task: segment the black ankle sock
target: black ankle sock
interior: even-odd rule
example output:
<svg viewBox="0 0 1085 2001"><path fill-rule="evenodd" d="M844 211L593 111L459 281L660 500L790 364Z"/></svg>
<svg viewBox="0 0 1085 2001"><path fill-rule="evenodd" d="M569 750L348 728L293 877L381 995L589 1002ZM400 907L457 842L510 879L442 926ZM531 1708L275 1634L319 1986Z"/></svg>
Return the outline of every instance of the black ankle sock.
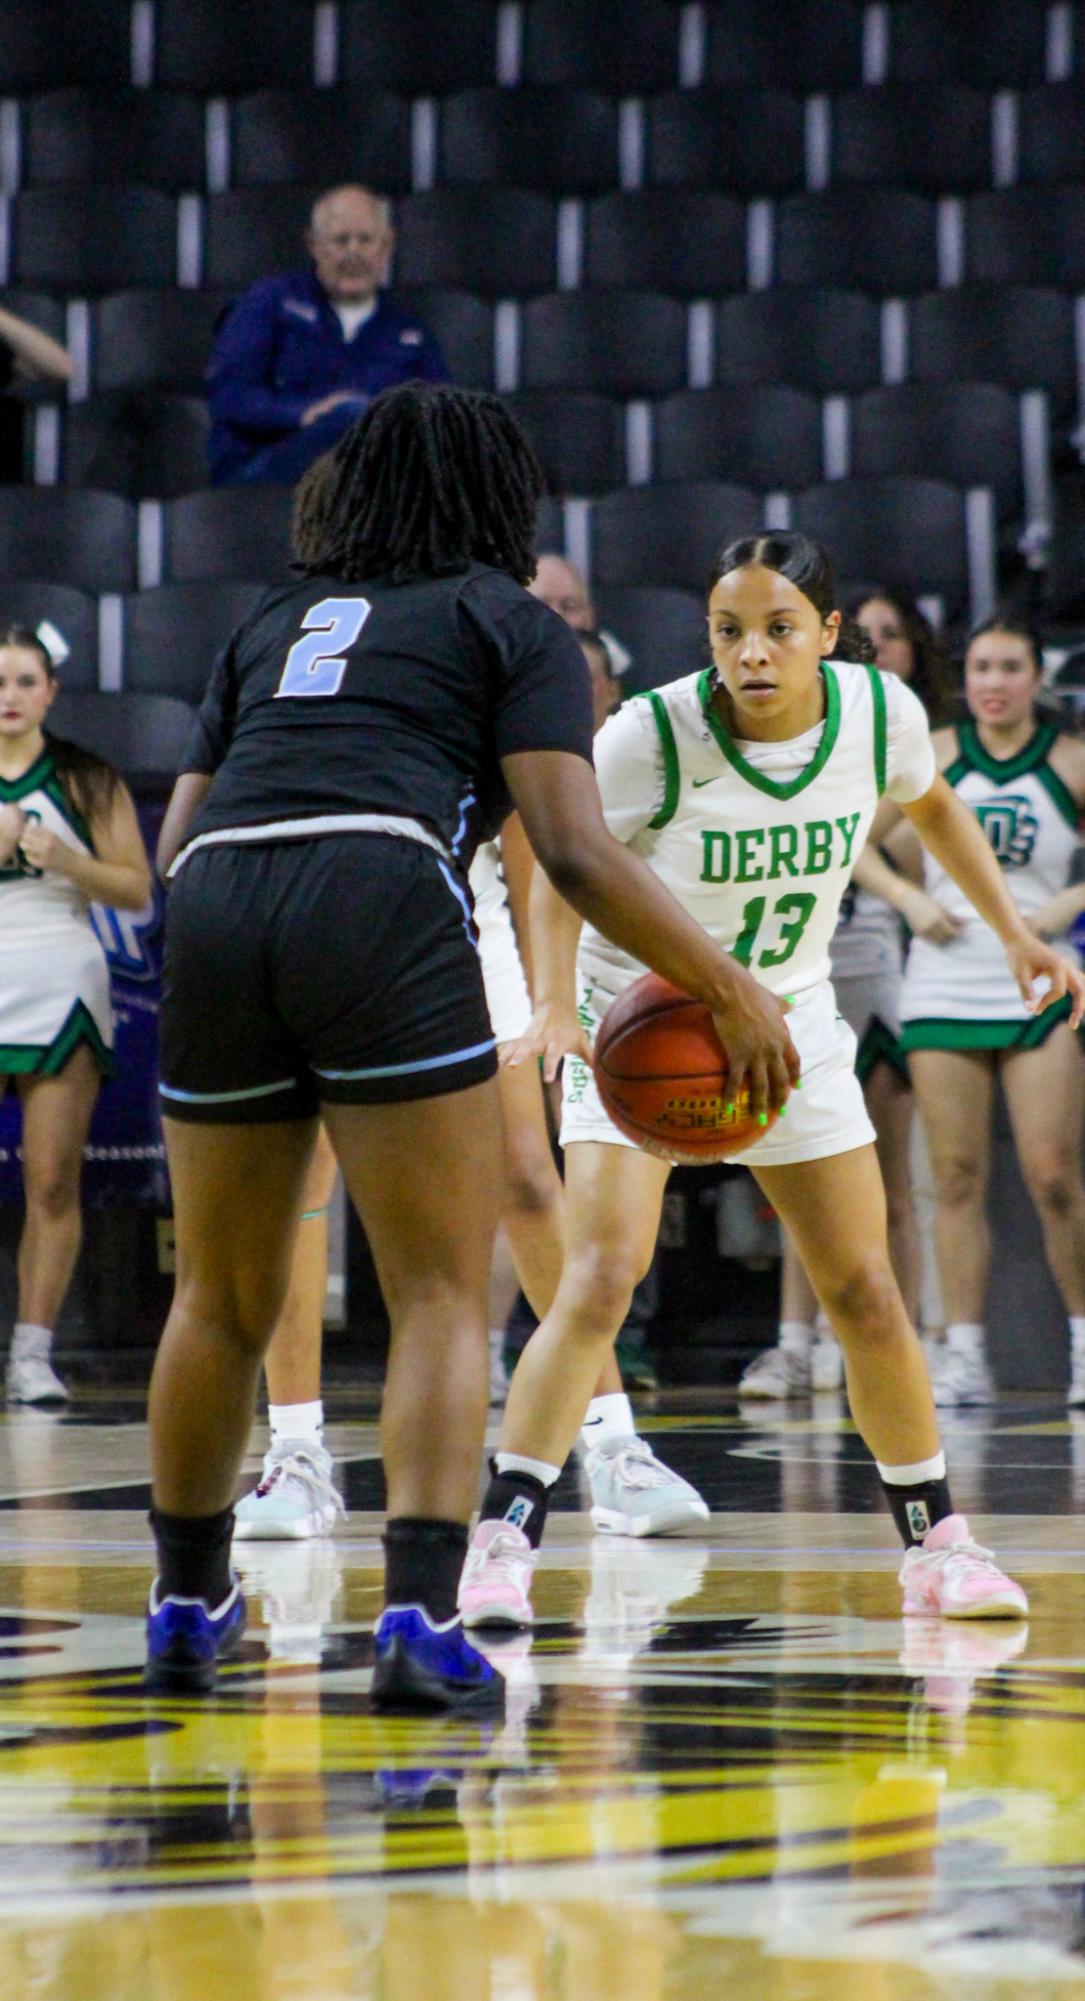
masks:
<svg viewBox="0 0 1085 2001"><path fill-rule="evenodd" d="M233 1507L207 1517L186 1517L171 1515L152 1507L149 1517L157 1545L159 1595L200 1598L212 1609L221 1604L231 1591L230 1548L234 1519Z"/></svg>
<svg viewBox="0 0 1085 2001"><path fill-rule="evenodd" d="M881 1481L898 1530L907 1549L921 1544L929 1530L953 1512L947 1478L942 1478L908 1485L896 1485Z"/></svg>
<svg viewBox="0 0 1085 2001"><path fill-rule="evenodd" d="M385 1605L419 1605L437 1625L455 1617L457 1593L469 1536L465 1524L441 1519L401 1517L387 1521L383 1539L385 1555Z"/></svg>
<svg viewBox="0 0 1085 2001"><path fill-rule="evenodd" d="M522 1531L533 1548L539 1548L545 1526L550 1490L536 1477L524 1471L497 1472L495 1462L491 1460L491 1477L481 1506L480 1521L503 1520Z"/></svg>

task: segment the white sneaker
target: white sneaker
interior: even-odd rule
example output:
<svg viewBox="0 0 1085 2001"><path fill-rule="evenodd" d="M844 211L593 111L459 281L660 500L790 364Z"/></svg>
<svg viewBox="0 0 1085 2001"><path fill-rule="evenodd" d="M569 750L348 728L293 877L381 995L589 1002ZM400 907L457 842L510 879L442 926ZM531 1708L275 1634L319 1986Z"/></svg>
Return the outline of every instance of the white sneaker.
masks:
<svg viewBox="0 0 1085 2001"><path fill-rule="evenodd" d="M262 1477L257 1487L236 1504L234 1538L277 1540L303 1539L330 1533L338 1517L345 1517L345 1506L332 1480L333 1460L324 1447L311 1440L274 1440L264 1460Z"/></svg>
<svg viewBox="0 0 1085 2001"><path fill-rule="evenodd" d="M696 1489L657 1458L644 1440L632 1434L602 1443L586 1455L585 1468L592 1495L591 1521L599 1532L640 1537L673 1534L708 1518L709 1508Z"/></svg>
<svg viewBox="0 0 1085 2001"><path fill-rule="evenodd" d="M458 1592L458 1604L464 1628L503 1627L529 1629L535 1621L529 1591L538 1554L522 1530L499 1518L479 1522L469 1545Z"/></svg>
<svg viewBox="0 0 1085 2001"><path fill-rule="evenodd" d="M1066 1402L1070 1408L1085 1407L1085 1340L1077 1336L1073 1341L1071 1359L1072 1374Z"/></svg>
<svg viewBox="0 0 1085 2001"><path fill-rule="evenodd" d="M810 1356L777 1345L763 1352L748 1365L738 1384L738 1394L742 1397L750 1397L768 1400L782 1400L808 1394L812 1388Z"/></svg>
<svg viewBox="0 0 1085 2001"><path fill-rule="evenodd" d="M6 1374L6 1393L8 1402L35 1405L70 1401L70 1393L51 1367L48 1348L43 1346L40 1350L25 1350L9 1357Z"/></svg>
<svg viewBox="0 0 1085 2001"><path fill-rule="evenodd" d="M934 1401L939 1408L990 1404L997 1401L997 1390L982 1351L970 1352L948 1347L932 1385Z"/></svg>
<svg viewBox="0 0 1085 2001"><path fill-rule="evenodd" d="M819 1334L813 1345L810 1361L811 1387L816 1392L832 1392L842 1388L844 1381L844 1367L842 1350L835 1336L830 1333Z"/></svg>

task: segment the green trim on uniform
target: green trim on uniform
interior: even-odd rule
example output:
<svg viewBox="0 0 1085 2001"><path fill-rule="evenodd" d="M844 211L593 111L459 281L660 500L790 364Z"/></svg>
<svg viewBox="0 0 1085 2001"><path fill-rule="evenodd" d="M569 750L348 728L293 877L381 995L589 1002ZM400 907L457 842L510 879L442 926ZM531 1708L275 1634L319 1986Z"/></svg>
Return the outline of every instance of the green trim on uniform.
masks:
<svg viewBox="0 0 1085 2001"><path fill-rule="evenodd" d="M959 758L994 784L1001 786L1016 781L1044 764L1059 732L1056 726L1047 722L1041 723L1019 753L1011 759L997 760L982 745L974 719L968 718L957 726Z"/></svg>
<svg viewBox="0 0 1085 2001"><path fill-rule="evenodd" d="M116 1066L114 1056L103 1040L94 1018L82 1000L76 1000L56 1037L47 1045L16 1045L0 1044L0 1075L18 1075L52 1077L59 1075L78 1048L85 1044L105 1076L113 1076Z"/></svg>
<svg viewBox="0 0 1085 2001"><path fill-rule="evenodd" d="M666 706L658 692L649 691L647 697L660 739L664 769L664 797L661 807L648 824L653 831L665 826L674 817L679 801L681 776L678 752L672 724Z"/></svg>
<svg viewBox="0 0 1085 2001"><path fill-rule="evenodd" d="M812 783L822 771L836 744L841 721L841 704L838 680L828 662L823 661L820 665L826 691L826 714L821 742L809 765L792 781L778 782L764 775L748 762L719 718L712 699L715 687L714 670L707 669L698 677L698 694L707 723L726 759L739 776L752 786L779 801L788 801Z"/></svg>
<svg viewBox="0 0 1085 2001"><path fill-rule="evenodd" d="M1075 832L1079 829L1082 817L1081 812L1063 780L1049 763L1046 762L1035 771L1036 779L1048 794L1060 815Z"/></svg>
<svg viewBox="0 0 1085 2001"><path fill-rule="evenodd" d="M89 826L67 797L58 779L55 776L42 788L60 815L86 847L92 857L95 853L94 844Z"/></svg>
<svg viewBox="0 0 1085 2001"><path fill-rule="evenodd" d="M0 777L0 804L12 804L36 789L46 789L48 780L55 775L55 765L52 752L46 748L28 770L17 779L8 782Z"/></svg>
<svg viewBox="0 0 1085 2001"><path fill-rule="evenodd" d="M967 1021L951 1018L918 1018L903 1025L899 1044L903 1051L934 1050L988 1052L1006 1050L1029 1050L1041 1046L1057 1025L1067 1019L1071 1010L1070 997L1065 997L1042 1013L1023 1021Z"/></svg>
<svg viewBox="0 0 1085 2001"><path fill-rule="evenodd" d="M947 783L954 788L972 771L973 767L965 757L958 755L954 760L945 770L943 775Z"/></svg>
<svg viewBox="0 0 1085 2001"><path fill-rule="evenodd" d="M874 722L874 754L876 786L879 797L885 793L887 778L887 703L884 681L877 668L868 662L867 670L871 686Z"/></svg>
<svg viewBox="0 0 1085 2001"><path fill-rule="evenodd" d="M900 1040L878 1016L871 1019L858 1045L855 1067L856 1074L861 1084L865 1084L879 1062L884 1062L910 1087L911 1080L905 1055Z"/></svg>

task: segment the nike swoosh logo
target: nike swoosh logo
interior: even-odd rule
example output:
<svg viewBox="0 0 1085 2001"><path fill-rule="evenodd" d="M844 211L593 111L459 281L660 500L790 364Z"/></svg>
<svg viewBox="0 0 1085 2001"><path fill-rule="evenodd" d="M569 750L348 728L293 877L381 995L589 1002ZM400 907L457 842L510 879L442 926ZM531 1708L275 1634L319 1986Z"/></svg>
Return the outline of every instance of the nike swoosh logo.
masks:
<svg viewBox="0 0 1085 2001"><path fill-rule="evenodd" d="M715 782L727 775L723 772L715 774L711 777L703 779L693 779L692 784L695 790Z"/></svg>
<svg viewBox="0 0 1085 2001"><path fill-rule="evenodd" d="M585 1417L582 1428L587 1428L591 1426L600 1425L604 1422L603 1417L589 1418Z"/></svg>

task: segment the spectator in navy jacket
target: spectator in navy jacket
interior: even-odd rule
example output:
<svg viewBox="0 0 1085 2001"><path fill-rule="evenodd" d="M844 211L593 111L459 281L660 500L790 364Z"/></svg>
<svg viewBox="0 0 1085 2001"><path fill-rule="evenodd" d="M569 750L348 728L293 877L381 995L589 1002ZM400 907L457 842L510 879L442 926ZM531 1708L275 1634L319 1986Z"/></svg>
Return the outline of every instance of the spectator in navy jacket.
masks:
<svg viewBox="0 0 1085 2001"><path fill-rule="evenodd" d="M397 308L383 290L394 240L388 202L363 186L347 185L329 190L315 202L306 241L311 267L259 281L229 310L217 333L209 377L212 426L208 449L214 483L267 482L291 485L336 441L378 392L410 378L444 381L449 375L438 343L419 320Z"/></svg>

